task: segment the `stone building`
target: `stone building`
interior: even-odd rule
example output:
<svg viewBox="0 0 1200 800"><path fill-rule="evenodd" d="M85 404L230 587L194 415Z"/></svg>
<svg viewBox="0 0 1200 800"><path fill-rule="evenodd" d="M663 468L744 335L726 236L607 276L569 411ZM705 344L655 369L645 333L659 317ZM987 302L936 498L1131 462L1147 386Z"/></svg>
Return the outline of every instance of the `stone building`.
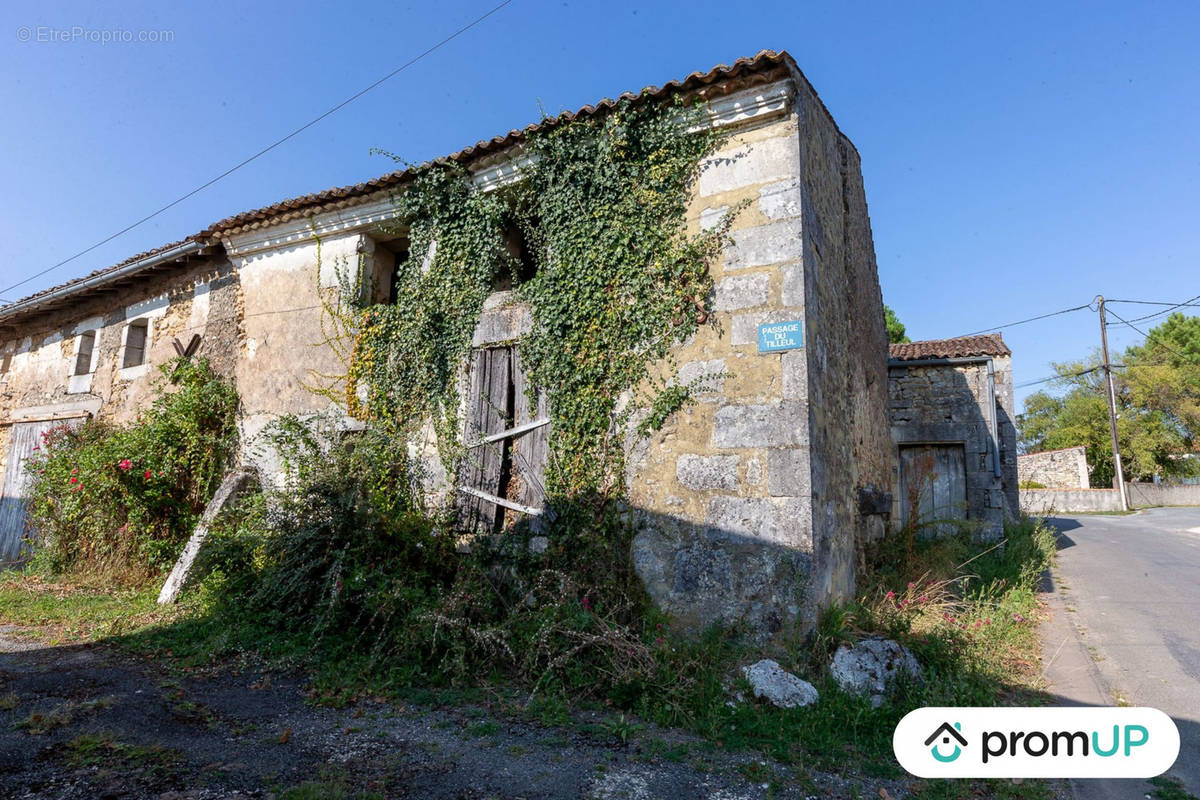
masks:
<svg viewBox="0 0 1200 800"><path fill-rule="evenodd" d="M890 345L888 405L892 437L896 447L896 466L894 519L899 526L914 522L936 532L954 530L962 520L988 538L1001 537L1005 518L1019 516L1011 353L999 334Z"/></svg>
<svg viewBox="0 0 1200 800"><path fill-rule="evenodd" d="M1085 489L1089 487L1089 471L1086 459L1086 446L1080 446L1018 455L1017 460L1019 485L1038 484L1029 488L1076 489Z"/></svg>
<svg viewBox="0 0 1200 800"><path fill-rule="evenodd" d="M678 375L664 362L659 370L663 379L707 378L703 394L649 438L630 437L627 483L639 525L633 557L652 597L686 626L743 621L768 636L797 620L810 630L820 605L852 597L860 546L887 532L895 451L889 435L887 339L858 154L789 55L766 52L641 93L639 103L695 96L706 102L706 123L729 135L704 164L687 209L688 228L696 232L742 202L747 205L732 223L732 243L713 270L712 320L672 354ZM4 510L0 520L0 559L15 557L21 529L21 467L39 433L54 424L75 424L89 418L127 422L149 399L155 367L182 351L206 357L234 381L241 398L240 427L246 459L257 434L278 415L329 412L332 402L307 388L313 372L337 372L336 355L321 344L322 290L337 285L337 263L365 264L375 301L387 302L391 278L408 245L396 228L396 200L412 173L399 171L362 184L319 192L229 217L194 235L0 308L0 457L5 458ZM484 306L465 383L474 388L503 374L510 383L521 381L520 344L531 317L511 292L499 291ZM473 145L446 158L468 169L483 192L520 178L521 143L534 126ZM518 499L501 497L482 480L478 485L451 486L444 473L433 478L442 497L466 492L480 514L538 513L542 499L534 489ZM990 474L987 429L943 428L910 441L956 443L975 474ZM545 408L510 408L519 443L533 463L545 458ZM467 422L483 433L502 431L468 387ZM893 401L904 397L902 374L941 374L925 354L919 364L893 368ZM987 409L985 387L966 362L948 367ZM1000 510L1004 493L992 484L979 512ZM417 447L436 473L435 440L429 437ZM908 435L902 409L893 402L892 428ZM970 363L1002 363L1007 377L1007 349ZM1004 388L1005 418L998 425L1010 432L1011 390ZM566 117L603 114L611 100Z"/></svg>

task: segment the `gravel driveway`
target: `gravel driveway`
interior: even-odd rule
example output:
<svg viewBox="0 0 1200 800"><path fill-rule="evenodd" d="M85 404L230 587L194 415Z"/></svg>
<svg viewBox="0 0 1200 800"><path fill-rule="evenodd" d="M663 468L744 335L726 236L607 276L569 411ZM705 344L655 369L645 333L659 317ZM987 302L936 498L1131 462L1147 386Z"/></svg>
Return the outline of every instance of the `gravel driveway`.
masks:
<svg viewBox="0 0 1200 800"><path fill-rule="evenodd" d="M699 739L676 732L642 729L624 745L581 732L579 725L559 728L492 714L486 707L407 707L367 698L338 709L308 704L303 678L275 673L223 671L216 674L175 674L158 664L98 645L49 646L31 644L0 628L0 797L54 800L262 798L283 797L308 781L323 781L307 797L425 798L652 798L729 800L772 797L879 797L883 787L894 797L904 797L903 785L802 773L744 755L715 751Z"/></svg>

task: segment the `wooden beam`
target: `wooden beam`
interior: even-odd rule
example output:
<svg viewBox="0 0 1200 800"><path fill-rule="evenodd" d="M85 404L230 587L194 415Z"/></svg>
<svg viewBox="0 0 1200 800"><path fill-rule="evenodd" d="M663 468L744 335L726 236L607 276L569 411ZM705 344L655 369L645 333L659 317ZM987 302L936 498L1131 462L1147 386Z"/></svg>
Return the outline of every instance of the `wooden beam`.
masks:
<svg viewBox="0 0 1200 800"><path fill-rule="evenodd" d="M542 510L519 504L486 492L469 487L461 486L457 488L459 491L502 507L523 513L532 516L540 516L544 513Z"/></svg>
<svg viewBox="0 0 1200 800"><path fill-rule="evenodd" d="M467 445L468 449L475 448L511 437L516 436L541 427L550 423L550 418L542 418L542 419L531 421L507 430L491 434L471 444Z"/></svg>

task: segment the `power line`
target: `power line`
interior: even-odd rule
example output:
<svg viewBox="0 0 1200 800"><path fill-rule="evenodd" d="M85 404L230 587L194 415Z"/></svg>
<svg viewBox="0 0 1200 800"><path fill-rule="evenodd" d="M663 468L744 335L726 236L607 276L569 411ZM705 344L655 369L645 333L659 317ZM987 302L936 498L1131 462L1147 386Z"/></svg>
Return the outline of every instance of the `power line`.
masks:
<svg viewBox="0 0 1200 800"><path fill-rule="evenodd" d="M1155 338L1154 344L1162 347L1182 358L1189 361L1191 357L1186 355L1172 346L1168 344L1160 338ZM1125 320L1117 314L1110 311L1108 312L1130 328L1144 337L1148 346L1150 340L1150 335L1135 326L1129 321Z"/></svg>
<svg viewBox="0 0 1200 800"><path fill-rule="evenodd" d="M137 227L195 195L288 141L361 97L473 28L514 1L504 0L499 4L374 82L328 110L203 184L98 242L51 266L1 290L0 295L5 294L13 289L26 284L90 252Z"/></svg>
<svg viewBox="0 0 1200 800"><path fill-rule="evenodd" d="M967 334L963 334L963 336L973 336L1019 325L1059 315L1090 308L1091 304L1087 304L1079 306L1065 309L1002 325L994 326Z"/></svg>
<svg viewBox="0 0 1200 800"><path fill-rule="evenodd" d="M1014 388L1023 388L1044 383L1055 380L1066 380L1082 376L1097 371L1103 367L1097 366L1088 369L1073 373L1069 375L1063 375L1059 374L1015 385Z"/></svg>
<svg viewBox="0 0 1200 800"><path fill-rule="evenodd" d="M1197 306L1196 300L1200 300L1200 295L1178 303L1165 303L1154 301L1122 300L1114 300L1110 302L1134 303L1148 305L1165 305L1170 307L1154 313L1135 318L1129 322L1143 321L1170 314L1178 308ZM1114 316L1120 317L1114 313Z"/></svg>

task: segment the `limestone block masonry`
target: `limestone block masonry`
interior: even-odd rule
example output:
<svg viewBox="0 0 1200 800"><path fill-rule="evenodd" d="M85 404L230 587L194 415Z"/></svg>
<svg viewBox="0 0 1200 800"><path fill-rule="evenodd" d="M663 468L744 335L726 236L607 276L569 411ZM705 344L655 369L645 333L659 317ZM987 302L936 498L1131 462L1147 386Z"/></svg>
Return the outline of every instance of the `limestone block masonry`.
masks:
<svg viewBox="0 0 1200 800"><path fill-rule="evenodd" d="M1018 479L1021 485L1029 483L1041 484L1041 488L1084 489L1089 487L1089 472L1086 459L1086 449L1083 445L1075 447L1034 453L1022 454L1017 457Z"/></svg>
<svg viewBox="0 0 1200 800"><path fill-rule="evenodd" d="M636 529L632 557L651 597L685 629L697 630L716 622L744 626L750 637L764 641L812 631L821 606L853 596L860 546L885 531L887 514L859 502L889 487L893 457L887 418L887 343L871 233L857 152L788 55L768 52L638 97L667 99L676 94L708 102L705 120L726 136L703 162L688 203L686 225L693 234L736 212L727 249L713 266L709 321L654 369L653 385L687 385L695 401L671 416L659 432L629 442L626 483ZM265 484L279 477L278 460L263 446L261 432L278 416L335 417L348 427L341 393L327 379L345 373L345 357L331 337L328 308L342 277L362 274L362 293L379 300L407 243L394 198L408 179L399 172L367 183L310 195L230 217L191 237L0 310L0 458L9 457L10 422L89 415L125 423L150 402L157 367L175 356L174 340L201 336L199 350L239 391L241 461L259 466ZM454 155L484 192L521 178L521 132ZM473 340L476 347L517 344L530 327L530 310L499 291L485 307ZM427 468L423 487L430 499L449 494L449 478L431 425L409 449ZM799 322L790 349L759 352L760 325ZM146 363L124 367L122 355L131 321L148 332Z"/></svg>
<svg viewBox="0 0 1200 800"><path fill-rule="evenodd" d="M703 390L646 443L632 449L627 482L639 529L634 544L634 563L652 598L686 629L699 630L715 622L744 626L750 637L762 641L812 630L821 605L852 596L859 544L884 532L885 518L860 514L855 497L860 486L887 487L892 468L885 407L887 346L872 244L856 151L836 127L805 80L797 73L787 83L791 103L776 116L739 128L705 161L689 211L689 230L708 228L735 207L744 208L731 223L731 242L714 271L713 319L660 366L662 379L685 383L704 377ZM803 322L803 347L779 352L759 352L759 325L798 320Z"/></svg>

